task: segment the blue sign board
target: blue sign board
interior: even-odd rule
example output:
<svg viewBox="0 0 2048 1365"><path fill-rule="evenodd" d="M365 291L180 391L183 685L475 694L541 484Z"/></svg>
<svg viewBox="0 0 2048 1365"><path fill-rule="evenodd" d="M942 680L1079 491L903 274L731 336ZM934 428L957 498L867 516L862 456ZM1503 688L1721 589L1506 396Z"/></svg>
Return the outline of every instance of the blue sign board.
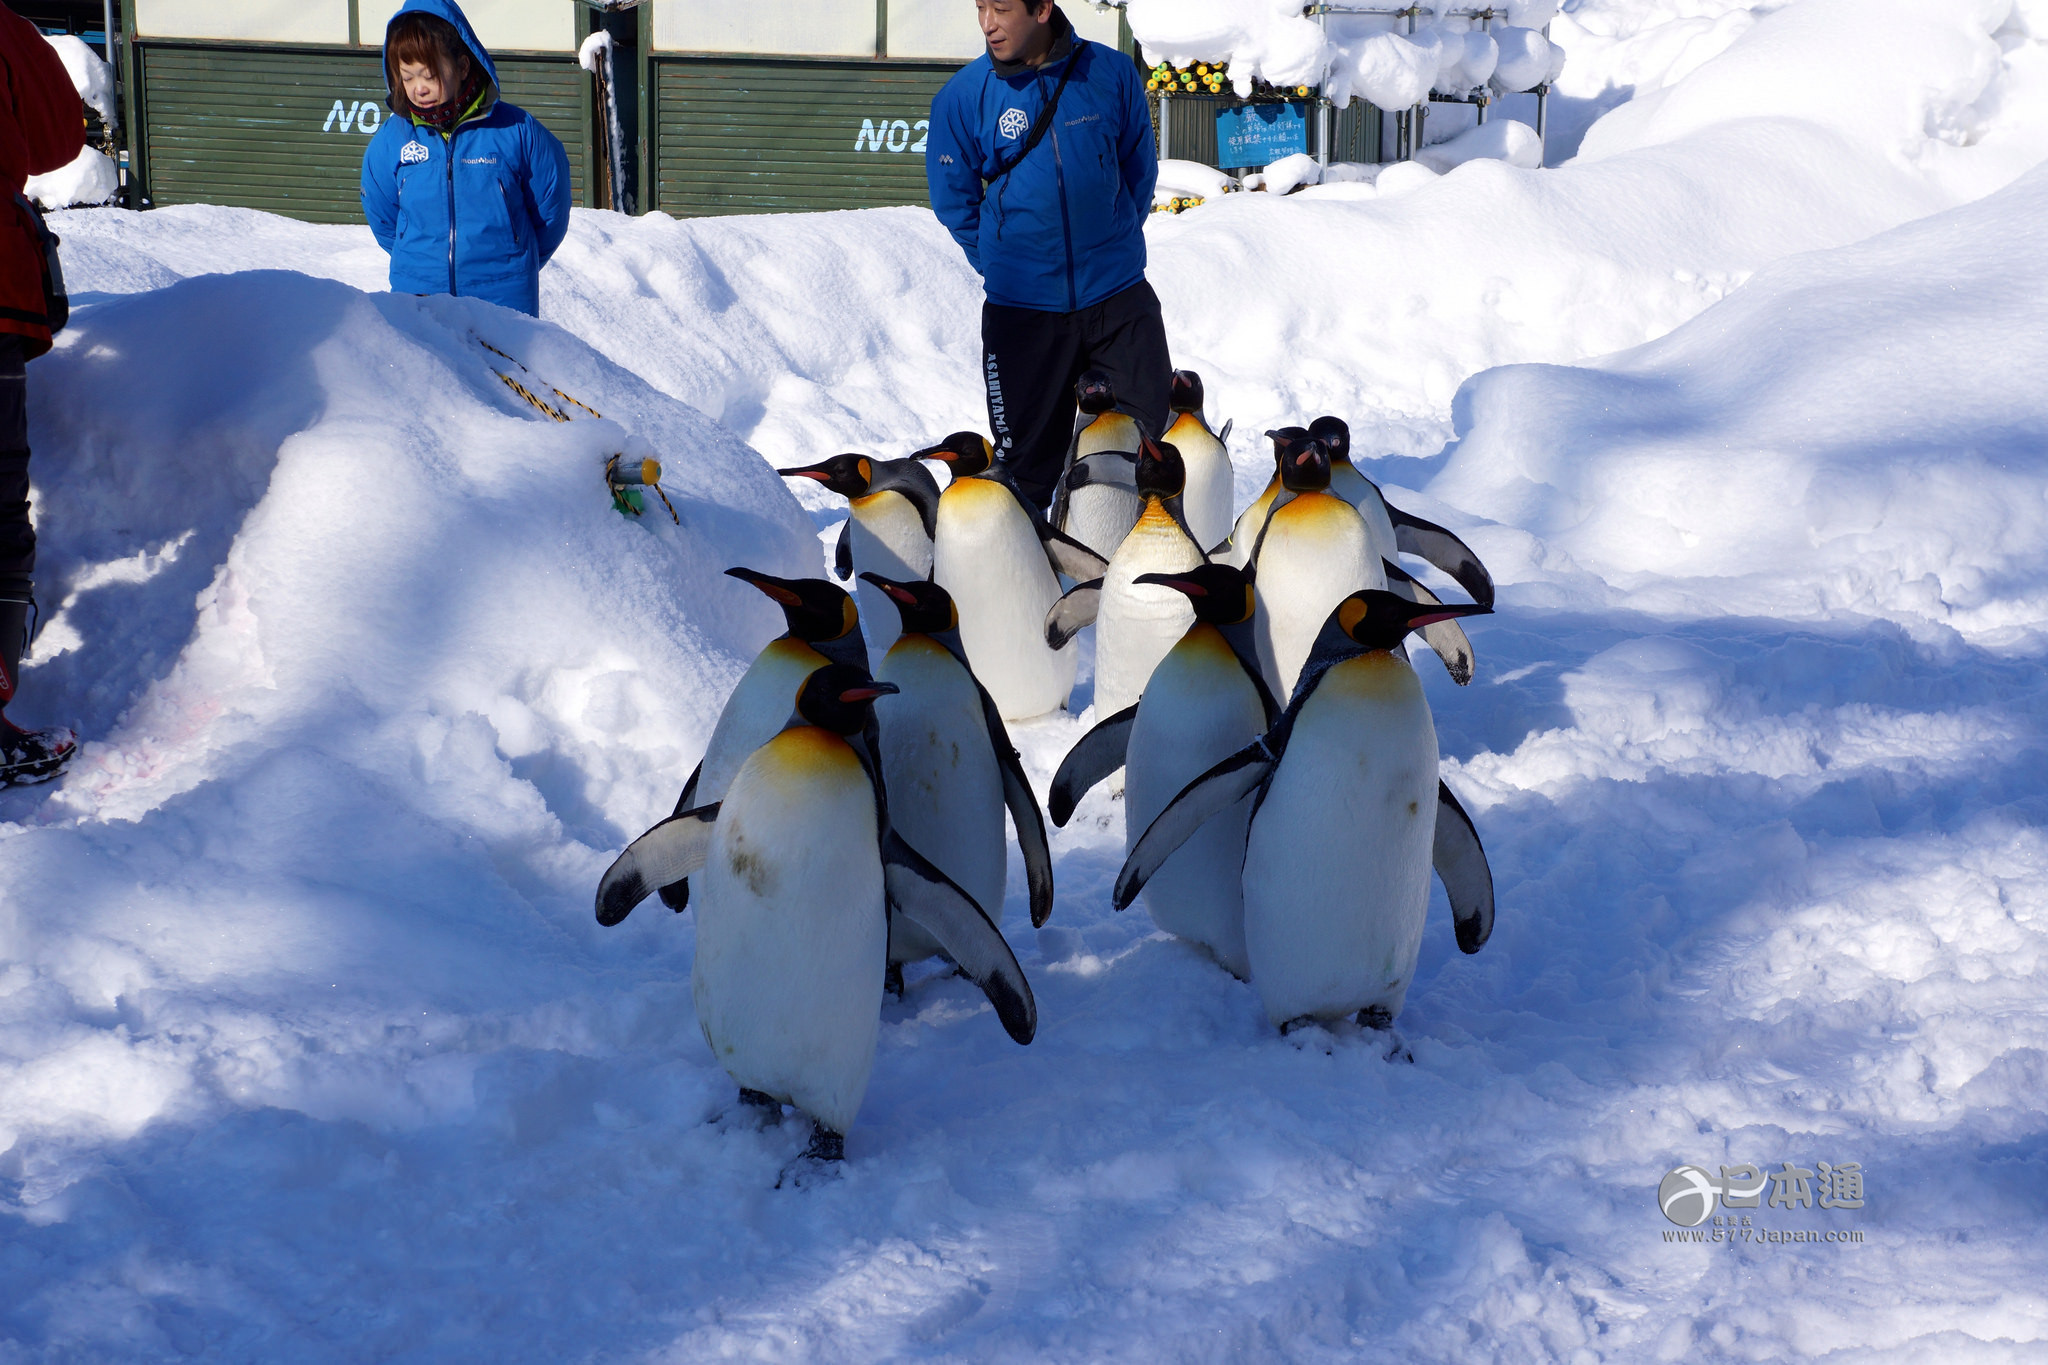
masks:
<svg viewBox="0 0 2048 1365"><path fill-rule="evenodd" d="M1298 103L1261 103L1218 109L1216 116L1217 165L1228 168L1262 167L1285 156L1308 151L1306 109Z"/></svg>

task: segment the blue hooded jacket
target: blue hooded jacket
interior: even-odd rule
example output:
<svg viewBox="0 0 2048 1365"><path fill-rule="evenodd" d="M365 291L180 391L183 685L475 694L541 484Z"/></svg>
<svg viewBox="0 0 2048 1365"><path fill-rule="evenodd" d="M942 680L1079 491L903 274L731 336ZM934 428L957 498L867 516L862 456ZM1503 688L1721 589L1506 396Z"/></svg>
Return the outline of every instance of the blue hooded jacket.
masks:
<svg viewBox="0 0 2048 1365"><path fill-rule="evenodd" d="M1143 233L1157 175L1157 157L1143 83L1131 59L1111 48L1079 38L1057 12L1053 55L1038 68L994 63L986 52L952 77L933 101L926 164L931 207L983 278L986 297L992 303L1049 312L1069 312L1093 305L1143 281L1146 259ZM984 188L984 181L1015 157L1070 62L1074 67L1047 133L1015 169Z"/></svg>
<svg viewBox="0 0 2048 1365"><path fill-rule="evenodd" d="M563 143L530 114L498 98L498 80L492 61L454 0L407 0L392 20L422 12L452 24L487 82L479 107L447 134L403 116L385 120L365 151L361 177L362 206L377 241L391 255L390 284L394 292L475 296L536 316L539 310L538 273L568 233L572 195L571 173Z"/></svg>

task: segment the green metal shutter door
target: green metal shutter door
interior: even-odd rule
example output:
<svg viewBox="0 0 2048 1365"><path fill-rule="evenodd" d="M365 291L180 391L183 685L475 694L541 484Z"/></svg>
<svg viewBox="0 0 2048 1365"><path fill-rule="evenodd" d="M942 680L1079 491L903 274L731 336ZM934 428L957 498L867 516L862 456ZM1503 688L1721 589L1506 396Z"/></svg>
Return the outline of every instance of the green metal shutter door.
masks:
<svg viewBox="0 0 2048 1365"><path fill-rule="evenodd" d="M379 59L374 53L280 48L232 48L141 44L148 191L154 205L217 204L259 209L313 222L360 223L360 167L364 148L386 111ZM583 72L572 61L509 59L497 62L504 98L530 111L562 139L568 152L579 203L586 158L580 99Z"/></svg>
<svg viewBox="0 0 2048 1365"><path fill-rule="evenodd" d="M657 59L658 118L656 203L650 207L681 216L843 209L928 203L923 149L932 98L959 67L951 64L663 58Z"/></svg>

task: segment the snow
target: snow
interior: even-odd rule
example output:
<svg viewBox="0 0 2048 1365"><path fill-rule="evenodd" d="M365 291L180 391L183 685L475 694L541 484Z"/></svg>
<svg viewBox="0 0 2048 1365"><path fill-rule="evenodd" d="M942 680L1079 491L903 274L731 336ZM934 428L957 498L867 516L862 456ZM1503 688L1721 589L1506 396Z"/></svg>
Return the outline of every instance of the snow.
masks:
<svg viewBox="0 0 2048 1365"><path fill-rule="evenodd" d="M1159 162L1154 202L1165 202L1177 196L1192 196L1208 199L1236 189L1236 179L1219 170L1199 162L1163 157Z"/></svg>
<svg viewBox="0 0 2048 1365"><path fill-rule="evenodd" d="M109 203L119 189L118 170L106 154L86 146L70 164L49 174L27 177L24 193L46 209ZM64 65L83 102L111 126L119 122L112 67L79 38L69 35L43 35Z"/></svg>
<svg viewBox="0 0 2048 1365"><path fill-rule="evenodd" d="M1038 997L1040 1037L1018 1049L967 984L928 970L891 1004L843 1179L774 1191L804 1134L745 1120L693 1023L693 921L649 902L613 931L591 921L591 890L609 857L666 809L774 611L719 569L815 570L844 502L785 487L769 468L853 448L892 456L982 420L975 280L922 209L683 222L579 212L532 321L470 300L393 298L368 233L215 208L60 213L75 320L29 377L46 626L11 716L78 725L87 749L61 784L0 795L0 1354L25 1360L1778 1360L2031 1360L2046 1341L2048 913L2044 340L2048 26L2036 5L1585 0L1557 23L1609 34L1587 65L1644 79L1563 167L1405 165L1290 195L1230 194L1146 228L1177 364L1201 371L1247 501L1271 468L1256 432L1328 411L1351 419L1357 456L1397 505L1458 529L1495 571L1499 614L1469 623L1480 672L1465 690L1419 659L1452 784L1485 839L1501 896L1494 941L1463 957L1438 898L1400 1028L1413 1066L1355 1029L1274 1034L1250 989L1107 900L1124 844L1121 803L1100 788L1054 838L1057 907L1034 933L1015 858L1004 925ZM1670 1244L1655 1187L1675 1165L1863 1163L1865 1209L1757 1209L1761 1229L1861 1231L1862 1244ZM611 512L599 471L616 451L659 456L683 525ZM1088 714L1013 728L1040 792ZM603 412L557 424L511 393L499 372Z"/></svg>
<svg viewBox="0 0 2048 1365"><path fill-rule="evenodd" d="M610 33L601 29L592 33L582 42L578 52L579 65L585 70L598 74L611 63L613 51L613 43Z"/></svg>
<svg viewBox="0 0 2048 1365"><path fill-rule="evenodd" d="M75 159L60 170L26 179L24 193L46 209L102 204L112 200L118 189L118 174L112 159L90 146L83 148Z"/></svg>
<svg viewBox="0 0 2048 1365"><path fill-rule="evenodd" d="M113 70L101 55L75 35L43 35L45 40L57 54L84 103L98 113L103 121L112 124L119 122Z"/></svg>

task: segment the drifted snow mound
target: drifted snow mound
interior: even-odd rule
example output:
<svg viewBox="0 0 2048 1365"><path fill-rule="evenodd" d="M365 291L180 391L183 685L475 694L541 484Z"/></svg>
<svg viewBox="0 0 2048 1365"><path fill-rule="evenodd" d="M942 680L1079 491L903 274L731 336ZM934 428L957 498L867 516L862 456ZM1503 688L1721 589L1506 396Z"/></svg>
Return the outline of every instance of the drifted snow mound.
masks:
<svg viewBox="0 0 2048 1365"><path fill-rule="evenodd" d="M32 1205L72 1180L75 1143L127 1138L152 1121L272 1104L337 1118L420 1122L470 1092L460 1060L412 1070L444 1015L423 1012L427 999L516 1012L539 990L542 950L588 922L590 887L621 841L666 812L748 655L781 627L773 607L719 571L738 562L790 574L815 564L815 542L796 505L758 455L694 411L657 393L559 331L479 301L365 295L339 283L268 272L206 277L83 310L30 379L45 626L12 716L77 724L85 745L59 791L10 793L1 830L0 1151L12 1146L15 1206ZM655 506L637 523L610 510L601 462L617 450L661 457L681 528ZM563 424L542 417L491 374L496 364L551 401L556 386L606 415ZM482 349L477 336L522 359L527 375Z"/></svg>
<svg viewBox="0 0 2048 1365"><path fill-rule="evenodd" d="M1668 337L1588 367L1515 366L1474 378L1455 402L1460 441L1431 495L1539 537L1551 568L1568 581L1574 565L1647 611L1808 619L1843 612L1890 619L1923 636L1952 630L1985 647L2036 648L2048 630L2048 403L2038 378L2048 371L2048 268L2038 248L2040 224L2048 214L2048 166L1994 196L1842 249L1782 262Z"/></svg>

